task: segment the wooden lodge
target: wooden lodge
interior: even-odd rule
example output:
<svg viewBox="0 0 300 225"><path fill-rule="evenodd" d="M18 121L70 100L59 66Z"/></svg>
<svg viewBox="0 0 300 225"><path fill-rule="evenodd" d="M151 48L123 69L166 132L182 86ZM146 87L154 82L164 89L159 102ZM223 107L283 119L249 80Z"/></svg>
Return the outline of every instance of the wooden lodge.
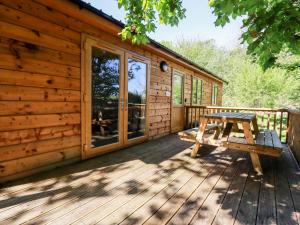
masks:
<svg viewBox="0 0 300 225"><path fill-rule="evenodd" d="M80 0L0 0L0 224L103 224L108 225L123 224L182 225L189 224L218 225L257 224L300 225L300 112L288 109L222 107L222 89L226 82L220 78L153 40L147 45L133 45L128 41L121 41L118 35L122 28L123 24Z"/></svg>
<svg viewBox="0 0 300 225"><path fill-rule="evenodd" d="M184 106L195 105L221 105L223 80L156 42L152 40L149 45L134 46L129 42L121 41L117 34L123 28L121 23L81 1L23 0L0 0L0 7L0 166L0 180L5 181L26 176L31 174L78 161L144 141L164 136L182 130L184 126ZM162 66L167 66L167 71L163 71ZM195 89L193 98L191 88Z"/></svg>

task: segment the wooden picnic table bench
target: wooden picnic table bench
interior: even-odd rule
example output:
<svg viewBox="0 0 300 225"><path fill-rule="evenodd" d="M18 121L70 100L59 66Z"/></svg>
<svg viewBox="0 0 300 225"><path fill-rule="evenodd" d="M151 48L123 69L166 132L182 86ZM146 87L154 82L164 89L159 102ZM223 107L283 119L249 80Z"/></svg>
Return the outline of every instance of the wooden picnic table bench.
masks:
<svg viewBox="0 0 300 225"><path fill-rule="evenodd" d="M195 141L199 128L200 127L195 127L190 129L178 132L178 136L179 136L181 140L186 140ZM223 124L217 123L211 123L206 125L206 128L205 132L213 131L213 130L215 131L214 138L215 139L217 139L219 136L221 131L222 125Z"/></svg>
<svg viewBox="0 0 300 225"><path fill-rule="evenodd" d="M195 139L196 141L192 151L191 156L194 157L197 155L199 148L203 142L203 136L206 129L207 125L210 120L222 123L227 123L222 133L221 141L221 145L225 147L249 152L253 166L255 170L258 174L262 174L262 169L258 154L263 154L278 157L281 155L282 147L281 143L276 132L277 131L263 130L259 131L258 128L256 114L250 113L224 112L219 112L221 113L216 113L205 115L200 119L200 125ZM230 132L231 134L233 126L237 127L236 124L241 124L243 128L244 138L240 138L230 137ZM251 124L253 128L252 131Z"/></svg>

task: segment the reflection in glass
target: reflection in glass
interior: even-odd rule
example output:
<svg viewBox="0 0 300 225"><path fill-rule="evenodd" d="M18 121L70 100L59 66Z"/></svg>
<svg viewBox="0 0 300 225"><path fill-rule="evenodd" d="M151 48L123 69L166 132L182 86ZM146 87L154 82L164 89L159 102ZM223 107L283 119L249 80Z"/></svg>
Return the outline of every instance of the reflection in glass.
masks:
<svg viewBox="0 0 300 225"><path fill-rule="evenodd" d="M92 134L91 147L97 147L118 142L118 133L119 91L120 63L120 59L118 55L100 49L94 48L92 50L92 88L91 92L92 100L91 110L92 116Z"/></svg>
<svg viewBox="0 0 300 225"><path fill-rule="evenodd" d="M197 104L200 105L202 101L202 80L201 80L197 78L193 77L192 90L192 102L193 104Z"/></svg>
<svg viewBox="0 0 300 225"><path fill-rule="evenodd" d="M183 77L181 75L177 74L173 74L173 104L176 105L181 105L183 102L182 98L183 96Z"/></svg>
<svg viewBox="0 0 300 225"><path fill-rule="evenodd" d="M128 59L128 139L139 137L145 135L145 127L146 105L146 92L147 84L146 86L147 70L147 64L137 61L133 59Z"/></svg>
<svg viewBox="0 0 300 225"><path fill-rule="evenodd" d="M197 104L197 80L198 79L194 78L191 80L193 81L192 86L192 97L193 101L192 102L193 104Z"/></svg>
<svg viewBox="0 0 300 225"><path fill-rule="evenodd" d="M196 102L200 105L202 102L202 80L198 79L198 88L197 95L198 101Z"/></svg>

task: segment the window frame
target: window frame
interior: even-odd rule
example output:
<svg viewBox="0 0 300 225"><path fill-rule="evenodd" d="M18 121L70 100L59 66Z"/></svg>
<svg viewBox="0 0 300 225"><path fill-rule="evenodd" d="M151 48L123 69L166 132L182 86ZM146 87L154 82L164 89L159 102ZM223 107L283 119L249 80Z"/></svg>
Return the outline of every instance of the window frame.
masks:
<svg viewBox="0 0 300 225"><path fill-rule="evenodd" d="M192 76L192 80L191 84L192 86L191 91L192 89L191 96L191 105L196 105L194 106L200 105L202 104L203 98L203 80L201 78L194 76ZM194 101L194 80L196 80L196 104ZM201 85L200 91L201 89L201 93L199 97L199 81Z"/></svg>
<svg viewBox="0 0 300 225"><path fill-rule="evenodd" d="M220 90L218 90L219 88L217 84L215 83L213 83L212 86L212 96L211 101L212 105L217 105L218 91Z"/></svg>
<svg viewBox="0 0 300 225"><path fill-rule="evenodd" d="M173 69L172 74L172 91L171 95L172 99L171 98L172 103L172 107L180 107L184 105L184 90L185 74L182 72L175 69ZM181 89L181 104L178 104L174 103L174 75L180 76L182 78Z"/></svg>

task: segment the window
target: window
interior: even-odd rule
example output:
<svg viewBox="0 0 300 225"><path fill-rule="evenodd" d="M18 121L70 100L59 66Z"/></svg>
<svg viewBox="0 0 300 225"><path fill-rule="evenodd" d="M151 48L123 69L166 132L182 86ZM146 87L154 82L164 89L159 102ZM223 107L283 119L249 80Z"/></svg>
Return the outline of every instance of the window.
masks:
<svg viewBox="0 0 300 225"><path fill-rule="evenodd" d="M198 78L194 77L193 76L192 83L192 104L196 104L200 105L202 102L202 80Z"/></svg>
<svg viewBox="0 0 300 225"><path fill-rule="evenodd" d="M172 99L173 105L182 105L183 103L183 75L182 75L179 73L174 71L173 76L173 84L172 95Z"/></svg>
<svg viewBox="0 0 300 225"><path fill-rule="evenodd" d="M215 84L213 84L212 91L212 104L215 105L217 104L218 88L219 87Z"/></svg>

